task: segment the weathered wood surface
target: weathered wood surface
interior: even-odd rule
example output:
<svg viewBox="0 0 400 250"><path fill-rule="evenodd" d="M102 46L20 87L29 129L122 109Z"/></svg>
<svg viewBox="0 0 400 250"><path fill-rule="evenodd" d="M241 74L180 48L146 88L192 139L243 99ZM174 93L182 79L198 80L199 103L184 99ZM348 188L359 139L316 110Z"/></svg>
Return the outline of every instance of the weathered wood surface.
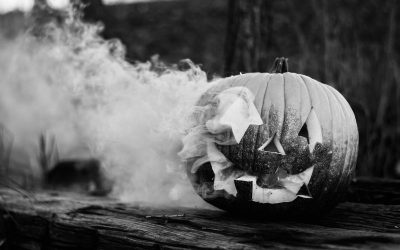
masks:
<svg viewBox="0 0 400 250"><path fill-rule="evenodd" d="M400 249L400 205L371 204L346 202L339 205L331 214L320 220L314 222L310 217L308 222L290 221L260 221L233 217L221 211L202 209L176 208L158 208L120 203L112 199L81 196L74 194L60 194L38 193L30 198L10 190L0 189L0 203L3 226L0 224L7 237L3 245L3 249L141 249L145 248L164 249L247 249L270 248L279 249L284 248L297 249L312 248L335 249Z"/></svg>
<svg viewBox="0 0 400 250"><path fill-rule="evenodd" d="M363 178L358 178L353 181L348 194L347 200L353 202L357 202L375 204L396 204L400 205L400 180L392 180L377 178L370 178L367 177Z"/></svg>

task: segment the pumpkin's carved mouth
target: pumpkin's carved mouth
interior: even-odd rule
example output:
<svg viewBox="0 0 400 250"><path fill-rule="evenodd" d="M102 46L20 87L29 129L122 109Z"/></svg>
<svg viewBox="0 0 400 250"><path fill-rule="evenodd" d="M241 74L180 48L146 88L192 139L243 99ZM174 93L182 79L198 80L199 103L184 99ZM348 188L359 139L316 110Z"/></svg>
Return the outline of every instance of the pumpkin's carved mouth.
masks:
<svg viewBox="0 0 400 250"><path fill-rule="evenodd" d="M314 169L314 165L297 174L288 174L279 168L278 167L276 173L266 174L256 176L241 170L230 164L226 164L223 162L228 161L225 157L215 146L216 145L210 143L207 150L212 159L218 159L220 160L210 162L214 175L214 179L213 190L223 190L239 199L254 202L276 204L274 203L290 202L298 197L305 198L311 198L311 195L307 187L310 181Z"/></svg>
<svg viewBox="0 0 400 250"><path fill-rule="evenodd" d="M312 198L310 192L307 187L313 172L314 167L311 167L300 173L295 175L288 175L287 177L279 179L279 177L277 177L275 186L264 187L259 185L257 181L259 177L247 174L235 179L231 182L230 177L227 177L224 181L218 180L214 180L214 189L218 191L222 189L242 200L252 201L262 203L268 203L272 204L292 201L298 197L307 198Z"/></svg>
<svg viewBox="0 0 400 250"><path fill-rule="evenodd" d="M254 201L254 202L275 204L274 203L290 202L298 197L307 198L312 198L310 193L307 187L313 172L314 167L311 167L296 175L290 175L286 177L281 179L277 179L277 183L279 183L279 187L260 187L257 183L257 177L248 175L243 176L235 180L235 184L237 191L238 189L237 197L243 200Z"/></svg>

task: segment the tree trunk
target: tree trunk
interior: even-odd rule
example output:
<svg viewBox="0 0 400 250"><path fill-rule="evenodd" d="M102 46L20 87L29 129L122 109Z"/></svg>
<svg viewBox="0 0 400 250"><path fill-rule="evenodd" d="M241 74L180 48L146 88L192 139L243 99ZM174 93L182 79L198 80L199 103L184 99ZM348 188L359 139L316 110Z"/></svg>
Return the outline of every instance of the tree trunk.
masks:
<svg viewBox="0 0 400 250"><path fill-rule="evenodd" d="M225 75L227 76L244 72L259 71L259 61L261 46L261 17L262 7L265 5L263 0L229 0L229 15L228 28L226 42L226 46Z"/></svg>

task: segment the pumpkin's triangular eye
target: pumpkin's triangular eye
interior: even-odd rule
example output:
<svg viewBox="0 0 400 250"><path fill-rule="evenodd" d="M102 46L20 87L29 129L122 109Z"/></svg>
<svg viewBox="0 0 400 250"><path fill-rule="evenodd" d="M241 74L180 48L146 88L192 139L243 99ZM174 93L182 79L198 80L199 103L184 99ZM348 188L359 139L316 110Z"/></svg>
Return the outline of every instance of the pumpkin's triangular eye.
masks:
<svg viewBox="0 0 400 250"><path fill-rule="evenodd" d="M309 143L309 136L308 132L307 123L304 123L298 135L303 137L307 139L307 143Z"/></svg>
<svg viewBox="0 0 400 250"><path fill-rule="evenodd" d="M322 129L320 123L314 110L314 108L311 108L311 110L308 116L306 121L303 125L298 135L306 138L309 145L310 152L312 152L314 149L316 143L322 143Z"/></svg>
<svg viewBox="0 0 400 250"><path fill-rule="evenodd" d="M285 155L285 152L276 134L275 134L267 140L258 150L267 152L280 154Z"/></svg>

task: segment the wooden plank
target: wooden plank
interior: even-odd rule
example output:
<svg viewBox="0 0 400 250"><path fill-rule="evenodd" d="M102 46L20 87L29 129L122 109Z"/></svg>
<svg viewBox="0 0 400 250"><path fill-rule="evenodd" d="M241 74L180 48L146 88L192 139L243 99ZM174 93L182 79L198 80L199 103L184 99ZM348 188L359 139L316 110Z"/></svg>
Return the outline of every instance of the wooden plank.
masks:
<svg viewBox="0 0 400 250"><path fill-rule="evenodd" d="M348 198L347 200L353 202L358 202L374 204L396 204L400 205L400 180L388 179L364 177L360 177L355 179L354 179L350 187Z"/></svg>
<svg viewBox="0 0 400 250"><path fill-rule="evenodd" d="M6 243L10 249L129 249L151 248L162 249L235 249L282 248L318 248L357 249L361 247L397 248L400 244L400 205L363 204L359 203L342 203L328 216L316 222L276 221L260 221L253 219L236 218L222 211L201 209L163 207L159 208L144 205L124 204L112 199L80 196L73 194L50 195L45 193L40 193L29 199L9 190L0 190L2 212L7 236Z"/></svg>

